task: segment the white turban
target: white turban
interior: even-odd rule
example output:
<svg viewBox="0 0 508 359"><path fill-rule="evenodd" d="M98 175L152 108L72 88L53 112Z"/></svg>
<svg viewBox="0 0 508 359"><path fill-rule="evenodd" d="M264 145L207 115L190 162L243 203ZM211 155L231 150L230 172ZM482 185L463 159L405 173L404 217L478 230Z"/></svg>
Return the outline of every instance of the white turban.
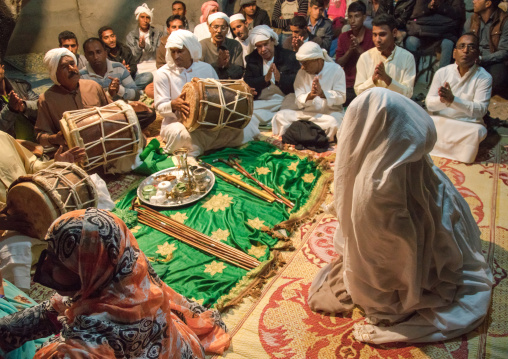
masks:
<svg viewBox="0 0 508 359"><path fill-rule="evenodd" d="M50 78L55 84L60 85L60 84L57 80L56 72L61 58L65 56L71 57L74 61L77 66L77 61L75 55L69 50L65 48L56 48L47 52L45 56L43 61L49 72Z"/></svg>
<svg viewBox="0 0 508 359"><path fill-rule="evenodd" d="M235 14L230 17L230 23L231 23L238 20L244 21L246 20L244 16L242 15L244 14L239 13L237 14Z"/></svg>
<svg viewBox="0 0 508 359"><path fill-rule="evenodd" d="M278 36L269 26L265 25L258 25L251 30L249 36L249 40L250 42L254 47L257 42L269 40L270 38L274 40L275 41L275 45L278 45Z"/></svg>
<svg viewBox="0 0 508 359"><path fill-rule="evenodd" d="M166 62L170 67L174 65L174 62L170 52L170 48L175 48L182 49L183 47L187 48L191 56L194 61L199 61L202 55L202 50L201 45L198 40L196 36L191 32L187 30L179 29L172 32L168 38L166 45Z"/></svg>
<svg viewBox="0 0 508 359"><path fill-rule="evenodd" d="M135 16L137 21L139 18L140 14L144 13L148 15L152 20L153 18L153 8L150 10L145 2L142 5L137 7L135 11Z"/></svg>
<svg viewBox="0 0 508 359"><path fill-rule="evenodd" d="M333 62L332 58L328 55L326 50L322 49L316 42L308 41L301 46L296 54L296 58L299 62L304 61L316 59L322 59L328 62Z"/></svg>
<svg viewBox="0 0 508 359"><path fill-rule="evenodd" d="M230 19L225 13L221 12L217 12L208 16L208 25L211 25L213 21L214 21L217 19L224 19L228 24L229 26L230 22Z"/></svg>

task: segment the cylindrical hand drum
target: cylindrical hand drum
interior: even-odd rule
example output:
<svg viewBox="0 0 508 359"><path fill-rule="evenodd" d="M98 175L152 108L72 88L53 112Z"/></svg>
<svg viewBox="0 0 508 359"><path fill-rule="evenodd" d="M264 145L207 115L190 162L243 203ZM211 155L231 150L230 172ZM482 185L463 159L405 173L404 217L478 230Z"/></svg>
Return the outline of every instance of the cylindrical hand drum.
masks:
<svg viewBox="0 0 508 359"><path fill-rule="evenodd" d="M43 239L52 222L66 212L91 207L96 207L98 203L98 197L95 185L84 170L73 164L60 162L56 162L47 168L30 175L22 176L12 183L8 190L6 201L8 213L20 215L27 225L25 234L29 235L35 238Z"/></svg>
<svg viewBox="0 0 508 359"><path fill-rule="evenodd" d="M77 146L86 149L86 158L81 165L87 171L102 165L104 166L114 160L137 153L142 143L141 141L142 135L138 119L135 112L131 106L120 100L106 106L72 111L64 112L63 117L60 121L61 129L69 148Z"/></svg>
<svg viewBox="0 0 508 359"><path fill-rule="evenodd" d="M190 112L188 117L182 120L183 125L191 132L198 128L212 131L216 131L225 128L243 129L250 121L253 111L253 97L250 91L250 87L242 80L222 80L193 78L191 82L185 84L182 90L182 94L185 94L185 99L190 105Z"/></svg>

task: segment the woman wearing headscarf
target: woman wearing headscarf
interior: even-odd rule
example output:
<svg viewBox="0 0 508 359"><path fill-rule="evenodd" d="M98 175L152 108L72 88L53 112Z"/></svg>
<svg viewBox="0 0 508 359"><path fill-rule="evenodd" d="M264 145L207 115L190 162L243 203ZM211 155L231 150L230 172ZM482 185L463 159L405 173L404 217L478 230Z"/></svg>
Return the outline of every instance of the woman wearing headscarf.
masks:
<svg viewBox="0 0 508 359"><path fill-rule="evenodd" d="M338 148L335 166L335 208L339 224L334 237L334 246L340 257L322 269L312 283L308 301L311 309L334 313L348 311L358 304L365 311L366 321L355 324L353 334L357 340L377 344L396 341L413 342L428 342L450 339L471 331L483 321L489 307L493 277L481 250L480 232L466 202L443 172L434 165L429 155L436 140L436 132L431 119L425 111L412 101L389 90L376 88L363 93L353 101L347 111L338 134Z"/></svg>
<svg viewBox="0 0 508 359"><path fill-rule="evenodd" d="M342 68L333 61L324 49L314 42L310 41L303 44L296 54L296 59L302 64L302 68L298 71L294 84L297 110L282 110L276 113L272 120L272 130L275 135L283 135L291 124L298 120L307 120L316 124L324 130L329 141L333 141L344 115L342 104L346 101L346 93L345 74Z"/></svg>
<svg viewBox="0 0 508 359"><path fill-rule="evenodd" d="M35 276L36 281L58 291L51 300L18 313L0 319L0 343L4 350L14 349L27 341L50 334L61 333L37 352L34 358L187 358L204 357L205 352L220 354L229 346L230 338L218 312L206 309L178 294L158 278L145 256L140 250L134 237L123 222L111 213L94 208L66 213L54 222L47 235L48 250L42 254Z"/></svg>

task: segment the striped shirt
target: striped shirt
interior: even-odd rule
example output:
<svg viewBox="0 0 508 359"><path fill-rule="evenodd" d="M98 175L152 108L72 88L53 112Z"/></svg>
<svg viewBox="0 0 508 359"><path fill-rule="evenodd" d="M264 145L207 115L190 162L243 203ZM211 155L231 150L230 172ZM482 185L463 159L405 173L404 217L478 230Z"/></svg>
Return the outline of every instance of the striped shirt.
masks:
<svg viewBox="0 0 508 359"><path fill-rule="evenodd" d="M121 99L128 100L134 100L140 97L139 95L137 87L128 70L120 63L111 61L107 58L107 69L106 73L103 77L95 73L89 62L86 67L79 72L82 79L92 80L96 82L107 92L111 81L110 77L117 78L121 81L117 95L112 99L115 100Z"/></svg>

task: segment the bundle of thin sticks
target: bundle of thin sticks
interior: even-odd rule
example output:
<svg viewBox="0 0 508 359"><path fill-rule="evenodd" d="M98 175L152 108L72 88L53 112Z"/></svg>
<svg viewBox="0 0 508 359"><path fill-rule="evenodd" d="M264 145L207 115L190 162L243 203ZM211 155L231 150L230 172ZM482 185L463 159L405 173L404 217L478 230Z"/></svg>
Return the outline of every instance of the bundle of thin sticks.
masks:
<svg viewBox="0 0 508 359"><path fill-rule="evenodd" d="M291 209L294 207L294 204L280 194L276 194L275 191L262 183L248 172L244 167L240 165L241 164L230 155L229 160L219 159L218 160L226 164L248 178L252 180L268 194L274 198L274 200L287 206Z"/></svg>
<svg viewBox="0 0 508 359"><path fill-rule="evenodd" d="M202 233L176 221L144 205L133 203L132 209L138 213L138 221L159 231L175 238L187 244L203 251L231 264L246 270L250 270L255 268L261 263L247 254L226 244L216 241Z"/></svg>

